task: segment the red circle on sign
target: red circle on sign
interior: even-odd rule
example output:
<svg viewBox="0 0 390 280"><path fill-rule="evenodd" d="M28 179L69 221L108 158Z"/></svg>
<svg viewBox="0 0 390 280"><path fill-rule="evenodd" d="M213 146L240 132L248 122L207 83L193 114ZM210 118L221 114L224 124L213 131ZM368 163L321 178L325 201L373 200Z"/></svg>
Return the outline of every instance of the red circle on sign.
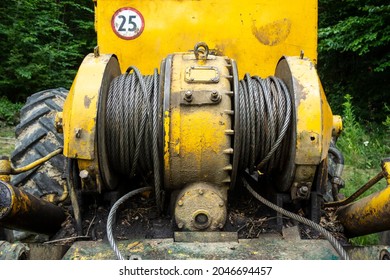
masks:
<svg viewBox="0 0 390 280"><path fill-rule="evenodd" d="M131 40L135 39L141 35L143 31L145 26L145 22L143 17L142 15L137 9L129 7L125 7L116 11L111 20L111 23L112 29L117 36L125 40ZM135 34L127 36L122 33L125 32L132 32L132 31L128 29L126 30L125 26L129 24L135 28L137 28L137 32L133 32ZM121 18L121 23L118 29L115 21L119 18ZM123 14L134 14L131 16L127 17Z"/></svg>

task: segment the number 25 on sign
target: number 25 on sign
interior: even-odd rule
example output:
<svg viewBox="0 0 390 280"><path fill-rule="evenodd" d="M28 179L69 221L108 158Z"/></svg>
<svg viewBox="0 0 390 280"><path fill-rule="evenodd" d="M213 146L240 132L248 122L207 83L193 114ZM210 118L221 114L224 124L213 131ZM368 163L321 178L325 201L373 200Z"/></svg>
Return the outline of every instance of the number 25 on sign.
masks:
<svg viewBox="0 0 390 280"><path fill-rule="evenodd" d="M126 40L131 40L136 38L140 36L144 29L144 19L141 13L137 10L133 8L129 7L125 7L120 9L115 12L112 18L111 23L112 28L115 34L119 37Z"/></svg>

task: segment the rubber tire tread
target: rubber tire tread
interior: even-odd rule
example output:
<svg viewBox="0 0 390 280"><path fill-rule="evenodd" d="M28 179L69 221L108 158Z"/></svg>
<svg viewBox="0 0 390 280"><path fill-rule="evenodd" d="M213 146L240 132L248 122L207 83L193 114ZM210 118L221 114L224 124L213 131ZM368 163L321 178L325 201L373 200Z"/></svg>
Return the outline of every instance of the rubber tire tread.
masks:
<svg viewBox="0 0 390 280"><path fill-rule="evenodd" d="M62 88L56 88L38 92L28 97L26 103L22 108L20 112L20 123L16 126L15 131L16 141L15 148L11 156L11 161L14 167L19 168L45 156L59 147L63 147L63 135L57 132L54 125L54 121L56 112L61 111L69 90ZM61 194L63 190L63 186L66 182L65 177L65 157L61 154L54 157L40 166L24 173L12 176L11 180L11 184L39 197L48 193L54 193Z"/></svg>

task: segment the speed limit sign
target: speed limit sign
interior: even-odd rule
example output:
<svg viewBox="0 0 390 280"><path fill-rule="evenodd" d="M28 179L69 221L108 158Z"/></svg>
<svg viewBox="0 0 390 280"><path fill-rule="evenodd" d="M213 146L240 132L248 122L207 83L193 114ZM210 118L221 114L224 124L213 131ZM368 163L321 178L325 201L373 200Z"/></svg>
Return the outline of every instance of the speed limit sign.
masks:
<svg viewBox="0 0 390 280"><path fill-rule="evenodd" d="M136 38L140 36L144 29L145 22L143 17L141 13L137 10L133 8L129 7L125 7L120 9L116 11L112 18L111 22L112 28L115 34L119 37L126 40L131 40Z"/></svg>

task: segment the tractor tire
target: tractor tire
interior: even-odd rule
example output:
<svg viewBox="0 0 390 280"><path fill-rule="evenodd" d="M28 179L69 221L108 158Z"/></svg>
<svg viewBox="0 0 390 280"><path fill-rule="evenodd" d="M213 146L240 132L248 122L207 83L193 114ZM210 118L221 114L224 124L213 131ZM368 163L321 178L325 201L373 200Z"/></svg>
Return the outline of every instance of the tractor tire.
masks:
<svg viewBox="0 0 390 280"><path fill-rule="evenodd" d="M15 131L16 141L15 148L11 156L11 162L15 168L25 166L47 155L60 147L63 147L63 135L57 132L54 123L55 116L57 111L62 111L64 102L68 93L67 89L60 88L56 89L45 90L34 94L28 98L26 103L22 108L20 112L20 123L16 126ZM39 197L51 193L61 194L63 191L63 187L66 182L65 177L65 157L61 154L52 158L43 164L31 170L12 176L11 180L11 184L22 189L27 192Z"/></svg>

